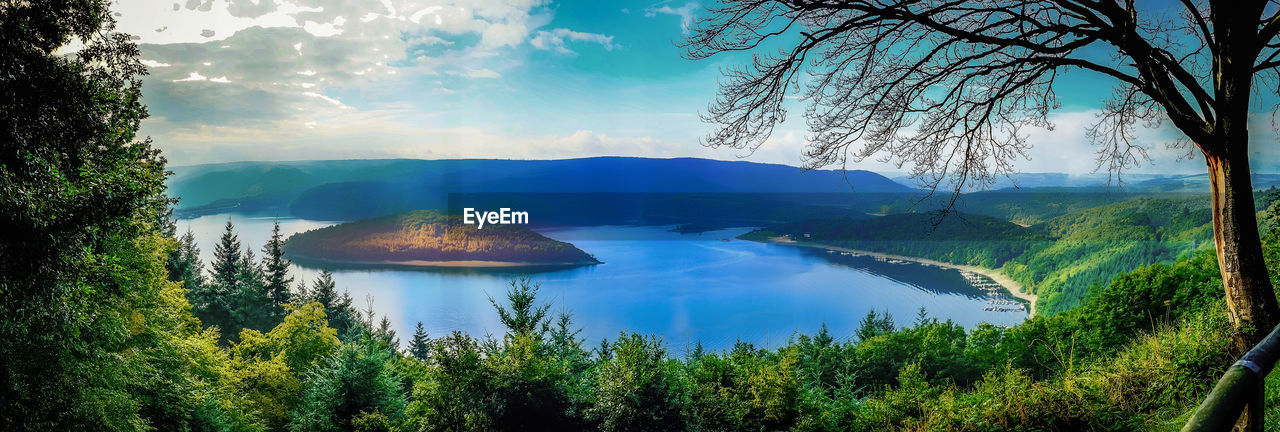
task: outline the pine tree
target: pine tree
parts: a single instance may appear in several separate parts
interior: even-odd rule
[[[330,318],[330,325],[336,330],[339,337],[345,342],[356,340],[361,336],[359,331],[355,331],[359,323],[359,313],[354,306],[353,299],[348,291],[344,291],[342,295],[337,298],[326,311]]]
[[[397,337],[396,332],[392,329],[390,320],[385,316],[383,316],[378,327],[377,327],[373,333],[374,339],[384,343],[393,350],[398,351],[400,342]]]
[[[238,291],[241,269],[243,261],[240,243],[234,229],[232,222],[228,219],[224,232],[215,248],[215,255],[210,269],[211,279],[196,288],[188,290],[188,298],[193,307],[193,314],[200,318],[204,325],[219,327],[224,338],[237,334],[239,330],[239,325],[233,315],[236,304],[234,297]]]
[[[883,312],[883,315],[878,315],[872,308],[860,323],[859,328],[855,331],[855,335],[859,341],[864,341],[868,339],[894,331],[896,327],[891,314],[887,310]]]
[[[180,240],[178,248],[171,253],[167,268],[170,280],[182,282],[188,292],[198,291],[202,289],[205,282],[202,263],[199,256],[200,252],[193,233],[189,227]]]
[[[246,248],[241,255],[241,260],[236,277],[235,290],[231,292],[234,298],[232,314],[235,328],[230,330],[237,334],[244,328],[250,328],[261,331],[266,331],[278,324],[271,299],[266,290],[263,271],[257,262],[251,249]]]
[[[214,283],[222,285],[223,292],[234,292],[242,263],[241,250],[241,245],[236,234],[232,223],[229,219],[225,225],[224,232],[215,248],[215,255],[211,270]]]
[[[551,344],[557,355],[563,358],[569,354],[574,353],[580,350],[582,341],[578,336],[582,332],[582,328],[574,328],[572,322],[572,314],[563,312],[557,315],[559,316],[550,334]]]
[[[541,285],[526,278],[521,278],[509,281],[509,287],[506,295],[510,306],[510,310],[500,305],[492,296],[488,298],[496,310],[500,320],[508,329],[508,336],[522,336],[533,335],[540,338],[550,331],[550,319],[547,314],[551,304],[535,305],[538,290]]]
[[[409,343],[408,348],[411,355],[419,360],[424,361],[428,360],[430,347],[430,341],[421,321],[416,324],[415,330]]]
[[[353,340],[351,329],[359,323],[359,313],[353,305],[353,300],[348,291],[340,295],[337,292],[336,283],[332,277],[332,273],[327,270],[322,270],[309,291],[309,300],[318,302],[324,307],[330,326],[337,331],[337,335],[345,341]]]
[[[305,280],[300,277],[297,281],[296,287],[291,295],[291,298],[297,300],[301,303],[303,303],[311,301],[311,293]]]
[[[813,338],[813,345],[824,348],[831,346],[834,342],[834,339],[831,335],[825,322],[823,322],[818,333]]]
[[[918,312],[917,317],[914,323],[914,327],[921,327],[925,325],[930,323],[926,309],[924,306],[921,306]]]
[[[276,220],[273,226],[272,236],[264,246],[262,268],[264,272],[266,289],[275,307],[276,314],[282,316],[284,312],[284,305],[291,301],[290,285],[294,279],[288,275],[288,270],[291,262],[283,256],[284,239],[280,232],[280,222]]]
[[[330,309],[338,299],[336,288],[336,284],[332,277],[332,274],[327,270],[322,270],[319,276],[314,282],[310,292],[310,299],[319,303],[326,308],[326,310]]]

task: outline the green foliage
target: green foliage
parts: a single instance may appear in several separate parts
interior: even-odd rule
[[[409,343],[408,349],[410,354],[419,361],[426,361],[429,359],[430,349],[430,340],[427,334],[424,330],[422,322],[420,320],[416,325],[415,330]]]
[[[551,304],[536,305],[536,296],[541,285],[525,277],[510,281],[506,296],[511,309],[507,309],[490,296],[489,301],[494,307],[502,324],[508,329],[508,336],[513,337],[531,336],[540,338],[550,331],[550,318],[547,314]]]
[[[278,430],[288,423],[290,414],[298,402],[306,373],[340,347],[334,329],[328,327],[323,308],[318,303],[312,302],[295,307],[280,325],[265,334],[252,329],[243,330],[237,343],[230,348],[231,358],[226,384],[239,398],[238,409],[253,413],[272,430]]]
[[[927,258],[954,263],[999,269],[1038,296],[1037,311],[1044,314],[1063,313],[1107,287],[1112,277],[1152,263],[1169,262],[1211,244],[1212,232],[1207,198],[1197,196],[1181,198],[1141,198],[1090,208],[1080,208],[1026,228],[1001,220],[979,215],[924,213],[895,214],[855,223],[850,220],[821,220],[779,225],[744,235],[745,239],[764,240],[777,235],[829,245]]]
[[[877,336],[892,332],[896,329],[892,315],[886,310],[880,315],[873,309],[868,311],[867,315],[861,320],[858,328],[855,332],[855,337],[860,341],[868,340]]]
[[[164,327],[162,320],[183,314],[171,294],[181,289],[167,283],[166,260],[175,243],[159,238],[157,225],[170,201],[164,197],[165,161],[147,139],[136,136],[139,124],[148,114],[141,103],[140,78],[146,72],[128,35],[112,33],[114,23],[105,0],[71,0],[54,2],[0,2],[0,132],[0,288],[0,396],[0,430],[138,430],[150,423],[181,424],[189,418],[184,408],[195,406],[202,383],[193,370],[163,358],[199,336]],[[84,47],[65,56],[56,49],[74,40]]]
[[[301,432],[335,432],[347,430],[398,430],[405,419],[406,402],[399,377],[390,365],[395,353],[382,344],[370,339],[365,339],[358,342],[345,345],[310,375],[299,405],[291,416],[290,430]]]
[[[1212,237],[1208,204],[1201,196],[1181,199],[1138,199],[1069,214],[1052,219],[1037,227],[1057,239],[1052,246],[1025,254],[1004,267],[1003,271],[1040,296],[1039,309],[1047,313],[1058,313],[1075,306],[1095,292],[1090,287],[1105,287],[1112,276],[1130,271],[1146,264],[1171,261],[1184,254],[1210,244]]]
[[[312,287],[308,292],[307,300],[317,302],[323,307],[331,325],[344,340],[352,338],[353,330],[359,326],[359,313],[353,305],[353,301],[348,292],[343,292],[340,296],[337,292],[336,282],[332,278],[332,274],[327,270],[322,270],[319,276],[314,282]]]
[[[189,292],[201,292],[207,282],[203,273],[203,264],[199,258],[200,252],[193,233],[189,228],[182,236],[176,249],[170,254],[167,265],[170,280],[183,283],[183,287]]]
[[[288,273],[291,262],[283,256],[284,239],[280,231],[280,225],[277,219],[273,225],[272,235],[263,249],[264,257],[262,265],[265,279],[265,289],[271,300],[273,315],[273,321],[277,321],[282,318],[284,305],[290,302],[292,298],[290,290],[290,286],[294,280]]]
[[[968,214],[929,212],[898,214],[868,219],[813,220],[775,226],[764,230],[779,235],[786,235],[795,240],[803,240],[844,247],[914,256],[956,263],[996,268],[1010,260],[1051,241],[1050,237],[1037,230],[1026,228],[1006,221],[985,216]],[[744,237],[750,239],[761,239],[759,235]]]
[[[587,411],[588,417],[597,423],[601,431],[663,431],[684,429],[680,401],[675,394],[680,382],[672,378],[678,365],[668,358],[662,342],[654,336],[645,337],[635,333],[623,333],[610,346],[610,356],[600,362],[595,393],[595,402]]]

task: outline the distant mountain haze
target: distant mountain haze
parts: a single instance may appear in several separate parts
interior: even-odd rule
[[[169,195],[179,197],[178,213],[196,214],[229,211],[290,215],[302,217],[346,219],[385,215],[407,210],[446,207],[449,193],[781,193],[914,193],[913,189],[870,171],[805,170],[784,165],[686,158],[666,159],[620,157],[598,157],[594,158],[536,161],[476,159],[440,160],[350,160],[279,162],[244,162],[176,167],[169,181]]]

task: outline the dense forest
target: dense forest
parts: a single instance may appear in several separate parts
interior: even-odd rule
[[[152,358],[174,386],[137,407],[135,422],[191,430],[591,430],[614,431],[683,430],[1043,429],[1140,430],[1176,428],[1234,357],[1212,250],[1201,250],[1169,264],[1155,264],[1115,277],[1105,290],[1061,314],[1037,316],[1014,328],[984,325],[968,329],[929,316],[926,310],[908,318],[869,311],[854,335],[795,335],[782,347],[766,350],[742,342],[723,352],[670,352],[660,336],[621,332],[616,338],[590,343],[579,338],[570,312],[552,315],[552,305],[539,298],[540,283],[526,279],[512,280],[504,299],[490,299],[506,333],[478,338],[457,332],[432,338],[419,328],[402,342],[385,320],[354,308],[350,296],[340,295],[326,272],[309,286],[270,269],[290,267],[278,254],[278,236],[264,245],[262,259],[254,260],[248,247],[233,260],[226,251],[242,250],[229,225],[207,270],[198,258],[200,252],[187,233],[172,254],[154,256],[153,263],[169,268],[170,287],[194,286],[176,314],[192,326],[176,358]],[[219,321],[199,297],[222,291],[230,316],[272,316],[260,322]],[[1268,233],[1268,252],[1280,257],[1280,230]],[[288,286],[278,306],[268,286]],[[235,283],[217,276],[222,268],[235,269]]]
[[[230,223],[206,267],[190,232],[177,239],[164,184],[166,162],[150,141],[135,135],[146,111],[141,102],[139,52],[127,36],[111,33],[112,18],[106,0],[0,3],[0,109],[0,219],[0,393],[0,431],[229,431],[586,430],[615,431],[706,430],[1175,430],[1239,352],[1232,347],[1214,252],[1201,248],[1202,212],[1191,203],[1140,201],[1050,219],[1028,231],[986,220],[1006,234],[1034,243],[1016,256],[967,237],[979,257],[1021,264],[1049,279],[1054,271],[1087,272],[1063,263],[1096,263],[1097,275],[1138,262],[1105,257],[1136,252],[1094,250],[1085,235],[1119,240],[1149,239],[1162,251],[1138,255],[1171,260],[1097,278],[1077,304],[1009,328],[986,325],[966,329],[922,311],[913,318],[869,312],[854,335],[796,335],[785,346],[766,350],[742,342],[723,352],[670,353],[661,337],[623,332],[611,340],[581,341],[570,312],[553,315],[535,280],[513,280],[504,298],[490,299],[506,332],[494,336],[395,334],[385,319],[357,309],[327,274],[309,282],[292,279],[279,230],[261,249],[241,243]],[[1280,266],[1280,210],[1273,201],[1262,215],[1268,264]],[[1271,378],[1267,392],[1271,428],[1280,425],[1280,385]],[[75,55],[55,55],[56,49],[74,39],[85,44]]]
[[[592,256],[568,243],[553,240],[522,226],[514,225],[488,225],[483,230],[474,225],[463,224],[462,217],[432,210],[419,210],[395,215],[340,224],[293,235],[284,245],[284,252],[295,259],[344,266],[395,264],[411,265],[415,262],[435,262],[468,260],[519,263],[534,265],[593,264],[598,262]]]
[[[744,235],[747,239],[764,240],[781,235],[797,240],[850,248],[922,257],[959,264],[976,265],[1000,270],[1039,296],[1037,310],[1051,314],[1066,311],[1105,288],[1112,277],[1150,263],[1168,262],[1211,244],[1212,236],[1207,196],[1178,198],[1141,198],[1066,213],[1027,227],[987,216],[968,214],[913,213],[890,215],[870,220],[816,220],[772,226]]]

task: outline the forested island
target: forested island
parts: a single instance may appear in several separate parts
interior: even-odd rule
[[[296,261],[350,267],[524,267],[593,265],[601,262],[572,244],[551,239],[526,228],[510,225],[490,225],[478,230],[475,225],[464,225],[460,217],[448,215],[438,210],[419,210],[383,217],[356,221],[299,233],[289,238],[284,249],[288,257]]]

